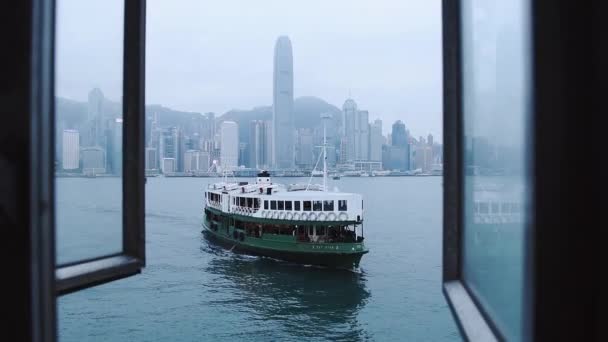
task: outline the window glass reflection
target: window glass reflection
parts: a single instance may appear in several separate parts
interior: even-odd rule
[[[527,23],[528,17],[527,3],[523,1],[491,2],[471,0],[463,1],[462,16],[463,97],[465,222],[463,242],[463,275],[468,287],[505,337],[509,340],[520,340],[522,335],[524,276],[524,242],[527,217],[518,208],[527,206],[529,185],[528,170],[529,147],[531,142],[528,130],[529,111],[528,98],[528,60],[529,56]]]

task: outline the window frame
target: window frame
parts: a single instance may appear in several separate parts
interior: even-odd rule
[[[140,273],[145,264],[145,174],[144,170],[145,122],[145,33],[146,0],[124,0],[123,67],[123,130],[122,219],[122,251],[119,253],[82,260],[55,266],[55,288],[57,295],[62,295]],[[45,133],[50,135],[46,138],[50,147],[54,146],[54,134]],[[46,183],[55,184],[54,174],[45,178]],[[54,107],[49,113],[50,120],[54,123]],[[54,129],[54,124],[47,127],[48,131]]]

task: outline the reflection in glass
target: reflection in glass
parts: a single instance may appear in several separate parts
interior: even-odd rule
[[[528,97],[529,86],[527,80],[529,51],[527,40],[528,10],[524,1],[487,2],[470,0],[463,2],[462,14],[464,165],[465,224],[463,242],[463,276],[468,287],[507,340],[520,340],[523,334],[522,319],[524,311],[524,250],[526,225],[528,218],[523,208],[527,207],[529,186],[528,165],[530,138],[528,132],[528,120],[529,116]]]
[[[123,124],[121,99],[122,95],[123,1],[77,1],[61,0],[57,2],[55,73],[56,79],[55,125],[56,219],[57,265],[122,252],[122,152]]]

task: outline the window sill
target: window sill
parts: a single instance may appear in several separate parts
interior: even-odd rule
[[[496,341],[498,340],[473,301],[466,289],[459,280],[445,282],[443,286],[443,292],[446,297],[451,310],[456,320],[462,335],[467,341]]]
[[[143,264],[139,259],[124,255],[116,255],[81,263],[57,268],[55,272],[56,280],[56,291],[57,295],[62,295],[115,280],[131,276],[140,273]]]

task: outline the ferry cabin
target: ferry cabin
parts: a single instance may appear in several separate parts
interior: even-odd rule
[[[248,192],[253,187],[243,183],[237,186],[233,184],[221,184],[221,189],[207,191],[205,195],[208,214],[212,225],[217,225],[222,219],[223,214],[229,214],[229,221],[224,230],[231,226],[248,237],[261,237],[266,234],[284,236],[290,236],[297,242],[332,243],[336,242],[347,243],[363,242],[363,204],[361,196],[357,194],[296,190],[270,186],[264,187],[257,186],[258,193]]]

